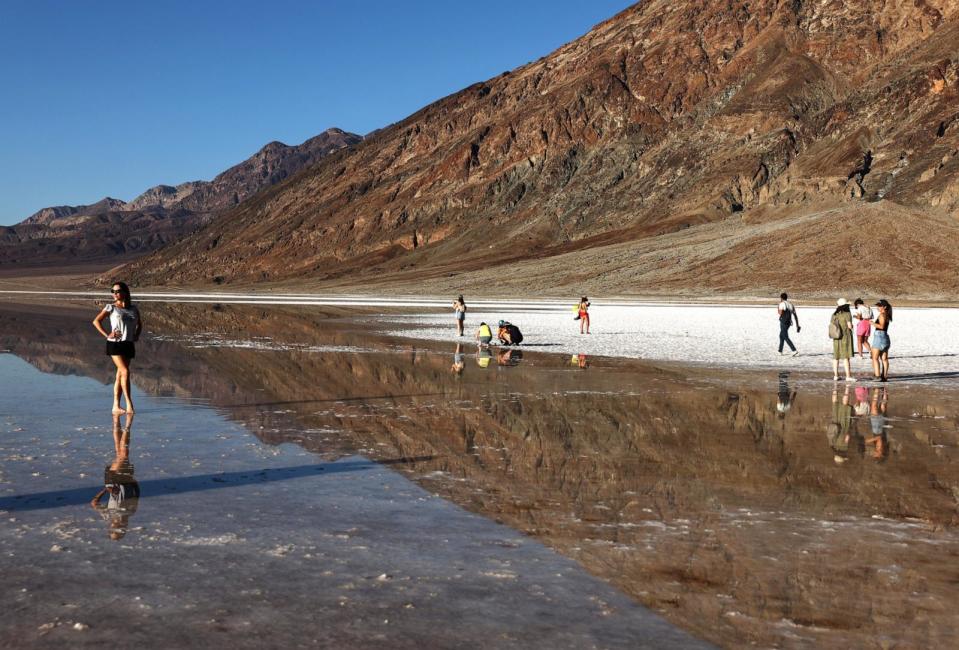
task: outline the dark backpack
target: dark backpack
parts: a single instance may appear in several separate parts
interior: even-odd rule
[[[510,324],[509,323],[508,327],[510,335],[510,340],[513,345],[520,344],[523,340],[523,336],[521,332],[517,326]]]
[[[787,306],[779,316],[781,324],[786,325],[790,325],[792,321],[793,310],[787,302]]]

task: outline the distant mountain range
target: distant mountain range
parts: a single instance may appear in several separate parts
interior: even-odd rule
[[[189,237],[131,265],[125,272],[139,284],[294,282],[407,285],[412,288],[488,290],[495,276],[497,290],[561,293],[588,289],[605,293],[778,292],[784,287],[827,293],[849,286],[892,295],[959,296],[959,29],[957,0],[831,2],[648,0],[626,10],[548,56],[440,100],[332,156],[291,181],[262,192]]]
[[[264,188],[281,182],[338,150],[359,143],[363,137],[333,128],[296,146],[275,142],[269,143],[248,159],[230,168],[209,181],[192,181],[175,186],[156,185],[129,202],[107,197],[91,205],[46,207],[13,227],[0,227],[0,266],[46,266],[76,263],[117,262],[146,253],[172,241],[178,241],[210,220],[213,216],[238,205]]]

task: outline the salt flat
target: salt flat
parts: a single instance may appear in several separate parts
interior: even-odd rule
[[[504,305],[479,305],[467,315],[467,338],[471,339],[481,321],[495,325],[501,318],[518,325],[525,336],[523,346],[541,346],[544,351],[738,367],[774,368],[831,372],[832,343],[826,332],[832,308],[797,306],[802,331],[789,330],[800,354],[796,357],[777,354],[779,328],[775,306],[740,306],[639,303],[626,304],[594,302],[590,310],[591,335],[580,335],[579,322],[573,320],[572,302],[544,310],[545,303],[537,303],[535,309]],[[945,333],[959,331],[959,310],[948,308],[894,308],[894,320],[890,329],[892,374],[918,379],[949,379],[959,366],[959,341]],[[426,339],[458,341],[451,314],[430,314],[390,318],[399,326],[388,331],[394,335]],[[853,372],[863,377],[872,375],[869,359],[853,361]]]
[[[630,358],[732,367],[818,371],[831,374],[831,342],[826,333],[832,308],[796,306],[802,330],[789,332],[800,353],[796,358],[777,354],[779,326],[774,301],[767,305],[692,304],[594,299],[591,308],[591,335],[579,335],[579,322],[573,320],[575,299],[557,300],[489,299],[467,300],[466,337],[457,337],[449,299],[432,296],[320,295],[306,294],[168,292],[135,294],[139,302],[182,302],[308,306],[382,307],[388,311],[371,318],[382,323],[381,331],[394,336],[454,342],[471,341],[480,321],[493,325],[502,319],[518,324],[525,336],[523,346],[547,352]],[[959,309],[943,307],[894,307],[894,320],[890,329],[892,375],[901,380],[954,380],[959,370],[959,341],[948,334],[959,331]],[[98,292],[45,292],[45,296],[56,299],[105,297]],[[872,375],[870,361],[853,359],[853,373],[865,378]],[[2,291],[3,296],[22,299],[24,291]],[[396,312],[409,308],[409,315]]]

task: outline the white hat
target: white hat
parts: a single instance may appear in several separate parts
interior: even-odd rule
[[[848,305],[849,303],[847,299],[843,298],[840,298],[836,300],[837,306],[841,306]]]

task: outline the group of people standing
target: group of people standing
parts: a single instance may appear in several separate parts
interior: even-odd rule
[[[833,381],[839,381],[839,366],[842,361],[846,381],[852,382],[856,380],[851,371],[851,359],[854,354],[854,348],[862,359],[867,351],[871,356],[874,379],[881,382],[888,380],[890,339],[889,330],[892,321],[893,309],[888,300],[882,299],[876,302],[873,309],[866,305],[862,298],[857,298],[852,305],[844,297],[836,300],[837,306],[830,318],[828,334],[833,344]],[[784,354],[784,346],[788,346],[794,357],[799,354],[788,334],[794,322],[798,333],[801,329],[795,306],[790,302],[786,293],[782,293],[777,310],[780,326],[778,352]]]
[[[838,298],[837,306],[831,317],[828,333],[833,343],[833,381],[839,381],[838,368],[842,360],[846,381],[856,381],[851,372],[851,358],[854,353],[854,340],[859,354],[863,359],[863,349],[869,352],[871,357],[874,377],[876,381],[884,382],[888,381],[890,340],[889,331],[893,314],[892,305],[884,298],[875,303],[875,311],[866,305],[861,298],[857,298],[851,306],[846,298]],[[868,341],[872,331],[872,342]]]

